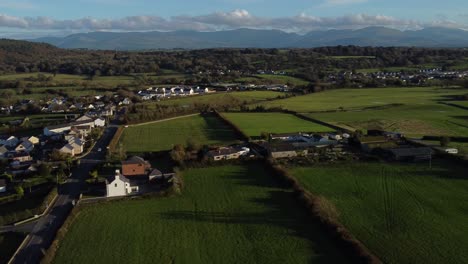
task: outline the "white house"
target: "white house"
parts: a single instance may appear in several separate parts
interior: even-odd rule
[[[63,125],[59,125],[46,127],[43,129],[43,134],[46,136],[51,136],[59,134],[63,134],[64,132],[69,130],[71,129],[71,125],[69,124],[61,124]]]
[[[106,185],[107,197],[112,197],[125,196],[135,192],[138,192],[138,186],[136,186],[132,187],[129,179],[123,176],[120,172],[120,170],[116,170],[115,172],[115,176],[112,178],[106,180]]]
[[[106,122],[104,118],[96,118],[98,119],[94,120],[94,123],[96,127],[104,127],[106,124]]]
[[[76,119],[76,123],[77,122],[87,121],[90,122],[94,120],[90,117],[86,115],[81,116],[80,118]]]
[[[5,180],[4,179],[0,179],[0,193],[5,193],[7,189],[7,185]]]
[[[184,94],[187,95],[193,95],[194,93],[194,92],[193,88],[187,87],[189,88],[184,88],[183,91]]]

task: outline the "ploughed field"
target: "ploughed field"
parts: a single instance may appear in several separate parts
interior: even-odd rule
[[[123,145],[126,151],[135,153],[148,152],[153,152],[169,150],[176,144],[181,144],[185,145],[189,139],[197,142],[201,144],[228,144],[236,141],[235,133],[218,118],[212,115],[194,115],[194,116],[179,118],[171,120],[131,126],[125,128],[120,141]]]
[[[468,177],[465,169],[455,164],[436,161],[431,170],[428,163],[417,164],[348,163],[337,165],[324,165],[309,167],[297,167],[292,169],[293,174],[305,188],[314,193],[325,197],[334,204],[339,214],[338,218],[352,233],[386,263],[465,263],[468,258],[468,220]]]
[[[468,93],[468,89],[456,88],[442,88],[428,87],[422,88],[380,88],[358,89],[337,89],[303,96],[299,96],[286,99],[267,102],[259,104],[268,107],[278,107],[306,114],[311,117],[345,127],[355,129],[383,128],[388,131],[399,131],[411,136],[434,135],[444,135],[463,136],[468,134],[468,110],[454,106],[443,104],[450,103],[459,96]],[[463,101],[454,101],[453,103],[463,105]]]
[[[247,135],[253,137],[259,137],[262,132],[273,133],[282,133],[305,132],[328,132],[333,131],[333,129],[313,122],[302,119],[290,114],[280,113],[222,113],[225,117],[237,126]]]
[[[272,178],[265,173],[262,165],[254,163],[246,166],[226,166],[187,170],[182,173],[184,188],[181,195],[167,198],[140,199],[91,205],[83,207],[69,229],[65,239],[61,241],[54,263],[342,263],[346,262],[336,248],[331,245],[327,238],[308,218],[303,208],[298,205],[291,191],[278,188]]]

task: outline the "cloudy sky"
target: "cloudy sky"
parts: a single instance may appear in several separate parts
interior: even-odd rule
[[[313,30],[340,29],[349,28],[353,29],[371,26],[386,26],[401,29],[416,29],[431,26],[439,26],[468,29],[468,5],[466,0],[447,0],[443,1],[429,0],[280,0],[154,0],[78,0],[71,1],[59,0],[0,0],[0,37],[27,38],[49,35],[65,35],[78,32],[99,31],[140,31],[157,30],[161,31],[184,30],[193,30],[208,31],[241,28],[281,29],[285,31],[303,33]]]

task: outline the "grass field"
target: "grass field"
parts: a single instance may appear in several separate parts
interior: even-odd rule
[[[163,100],[157,103],[161,105],[183,105],[204,104],[219,105],[228,104],[236,100],[242,102],[246,101],[247,103],[258,102],[264,101],[270,99],[274,99],[280,96],[284,95],[284,93],[271,91],[247,91],[243,92],[235,92],[223,93],[223,92],[197,96],[180,97],[178,98]]]
[[[375,89],[345,89],[335,90],[303,96],[293,97],[288,99],[263,103],[267,107],[280,106],[290,110],[307,113],[311,117],[335,124],[358,129],[365,129],[379,122],[386,130],[402,132],[412,136],[429,135],[468,135],[468,111],[456,107],[439,104],[439,101],[445,101],[467,92],[467,89],[431,88],[377,88]],[[325,113],[320,111],[330,111]]]
[[[60,246],[54,263],[291,263],[345,263],[341,256],[320,231],[307,218],[303,209],[297,205],[291,192],[278,188],[262,167],[257,164],[246,166],[228,166],[189,170],[183,172],[185,187],[181,196],[166,198],[139,200],[130,200],[91,206],[82,209]]]
[[[234,132],[222,123],[217,117],[211,116],[204,116],[199,115],[188,117],[171,120],[143,125],[133,126],[125,128],[121,140],[127,152],[153,152],[166,150],[170,150],[175,144],[186,144],[188,139],[192,139],[202,144],[226,144],[234,142],[236,139]]]
[[[333,129],[308,121],[301,119],[293,115],[281,113],[224,113],[223,115],[239,127],[243,132],[249,136],[260,136],[262,132],[275,133],[309,132],[326,132],[333,131]]]
[[[293,173],[305,187],[314,193],[322,195],[334,203],[340,214],[339,219],[353,234],[382,259],[386,263],[465,263],[468,258],[468,236],[468,220],[468,179],[465,169],[454,164],[435,163],[432,170],[428,169],[428,164],[401,164],[355,163],[329,166],[321,166],[292,169]]]

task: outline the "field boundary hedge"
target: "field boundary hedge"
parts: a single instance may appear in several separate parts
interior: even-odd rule
[[[250,141],[250,137],[245,134],[239,127],[228,119],[222,114],[217,111],[214,111],[214,114],[219,118],[227,125],[232,129],[233,129],[237,136],[243,140],[246,141]]]
[[[121,136],[122,136],[124,128],[123,126],[119,126],[114,136],[111,140],[109,144],[109,150],[110,152],[114,152],[116,148]]]
[[[336,244],[353,263],[379,264],[383,262],[376,256],[363,244],[353,236],[349,230],[334,217],[331,216],[322,208],[323,198],[308,191],[303,188],[298,181],[298,180],[282,167],[274,164],[271,160],[266,160],[266,168],[271,172],[273,176],[277,177],[285,187],[290,188],[294,191],[295,196],[298,200],[307,210],[313,220],[318,221],[323,228],[330,236]]]

